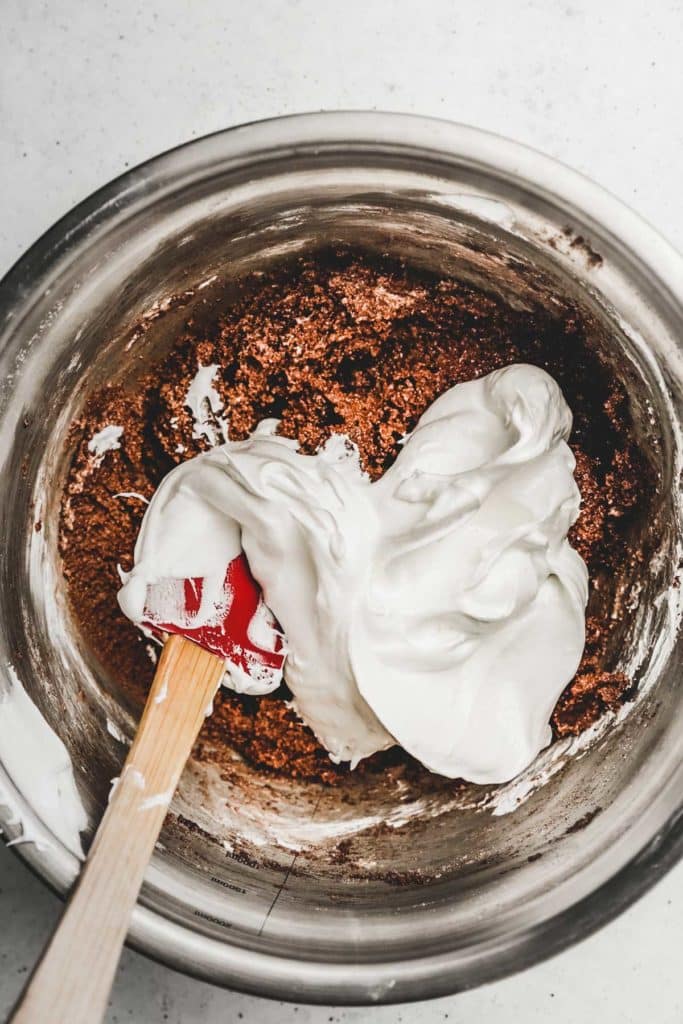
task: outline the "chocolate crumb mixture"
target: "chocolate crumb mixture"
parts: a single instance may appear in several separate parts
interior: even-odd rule
[[[243,439],[266,416],[281,419],[280,433],[298,439],[303,451],[313,453],[333,431],[346,433],[359,447],[362,465],[375,479],[395,460],[401,439],[435,398],[454,385],[519,360],[543,367],[557,380],[575,417],[571,444],[577,459],[576,478],[583,497],[582,512],[570,538],[588,565],[593,590],[600,579],[621,577],[641,555],[628,547],[628,528],[640,510],[649,479],[644,460],[632,440],[626,395],[587,340],[588,327],[577,314],[514,311],[498,299],[459,282],[413,271],[398,263],[350,252],[327,252],[265,274],[252,274],[241,281],[227,309],[217,314],[209,330],[190,319],[165,360],[128,388],[110,385],[93,394],[71,432],[75,451],[62,499],[60,545],[73,614],[95,655],[135,705],[141,705],[153,675],[153,647],[119,611],[115,595],[120,585],[117,563],[128,570],[145,505],[164,475],[178,463],[209,447],[206,439],[194,437],[192,412],[183,403],[199,365],[218,364],[213,384],[223,400],[231,439]],[[221,690],[198,745],[198,756],[229,757],[233,748],[257,767],[332,783],[348,771],[332,764],[309,730],[286,708],[284,687],[266,698],[249,698]],[[578,733],[630,696],[631,680],[603,669],[610,640],[619,623],[597,612],[598,595],[593,592],[587,622],[587,645],[579,671],[558,702],[552,719],[555,736]],[[92,436],[109,424],[124,428],[116,447],[99,454],[88,447]],[[396,748],[362,762],[357,771],[376,771],[391,763],[411,761]]]

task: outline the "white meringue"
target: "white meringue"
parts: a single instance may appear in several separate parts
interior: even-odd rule
[[[556,383],[541,368],[517,364],[447,391],[425,412],[392,467],[374,484],[361,472],[357,449],[337,434],[314,456],[300,455],[295,441],[274,435],[274,422],[264,423],[247,441],[226,443],[179,466],[162,481],[146,513],[135,552],[135,566],[118,596],[123,610],[137,622],[142,618],[147,586],[165,577],[207,577],[204,589],[219,605],[226,564],[242,550],[286,636],[285,676],[297,711],[336,761],[357,761],[398,742],[432,771],[481,783],[506,782],[528,765],[550,739],[549,717],[560,694],[577,669],[584,646],[587,570],[566,537],[579,512],[580,496],[573,476],[574,458],[567,444],[572,416]]]

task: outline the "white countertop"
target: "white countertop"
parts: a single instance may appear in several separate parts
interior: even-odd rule
[[[678,1],[648,6],[634,0],[425,0],[420,4],[403,0],[251,0],[244,4],[223,0],[148,0],[143,6],[129,0],[3,0],[0,39],[0,274],[53,221],[91,191],[138,162],[190,138],[254,118],[311,109],[370,108],[410,111],[463,121],[517,138],[582,170],[625,200],[683,249],[683,208],[678,195],[683,167],[683,130],[680,109],[683,9]],[[108,1022],[288,1024],[434,1022],[573,1022],[597,1019],[603,1024],[649,1021],[672,1024],[683,1019],[679,950],[683,939],[683,866],[678,867],[628,913],[577,947],[518,976],[463,995],[410,1006],[352,1010],[290,1006],[232,994],[192,980],[126,951],[115,987]],[[0,845],[0,1019],[7,1013],[58,912],[58,901]]]

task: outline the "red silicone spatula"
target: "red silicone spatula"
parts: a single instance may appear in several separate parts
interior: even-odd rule
[[[284,656],[281,638],[243,555],[228,565],[220,613],[208,624],[197,625],[204,587],[202,579],[165,581],[148,589],[145,617],[150,628],[167,637],[134,743],[131,748],[80,875],[60,921],[11,1018],[17,1024],[94,1024],[103,1018],[122,947],[144,875],[177,783],[228,663],[257,679],[266,674],[273,682],[281,673]]]
[[[263,601],[261,589],[253,577],[245,556],[241,555],[229,563],[224,579],[222,601],[212,607],[210,616],[203,615],[204,579],[198,578],[165,580],[148,588],[144,624],[157,635],[176,634],[191,640],[247,675],[259,680],[270,675],[274,682],[281,679],[284,656],[281,632],[276,621]]]

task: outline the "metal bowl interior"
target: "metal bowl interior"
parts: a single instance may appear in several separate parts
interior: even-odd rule
[[[368,785],[352,778],[339,790],[261,776],[237,758],[228,774],[194,762],[188,766],[145,883],[129,939],[144,952],[209,980],[277,997],[343,1003],[424,998],[474,985],[543,958],[608,919],[657,878],[680,854],[681,764],[677,570],[680,544],[679,469],[683,366],[677,339],[683,336],[683,262],[655,233],[612,198],[574,173],[513,143],[459,126],[393,115],[309,115],[256,124],[200,140],[128,173],[68,215],[20,261],[1,286],[2,331],[0,412],[5,485],[1,497],[0,664],[9,665],[70,753],[92,829],[126,751],[106,730],[107,717],[132,735],[135,713],[70,619],[56,545],[59,496],[69,458],[68,427],[88,392],[107,381],[125,379],[160,357],[189,313],[201,318],[230,296],[230,281],[238,274],[338,241],[400,255],[417,265],[480,284],[516,305],[577,302],[593,320],[595,338],[630,394],[635,429],[660,482],[632,543],[651,542],[653,556],[636,579],[604,581],[600,598],[606,616],[619,610],[621,625],[611,667],[626,667],[640,682],[637,700],[578,740],[553,745],[519,780],[499,790],[471,786],[457,792],[439,777],[418,789],[393,776]],[[77,869],[77,859],[42,822],[42,843],[21,845],[20,853],[57,889],[65,892]],[[36,819],[26,779],[8,771],[0,750],[0,826],[10,838]]]

